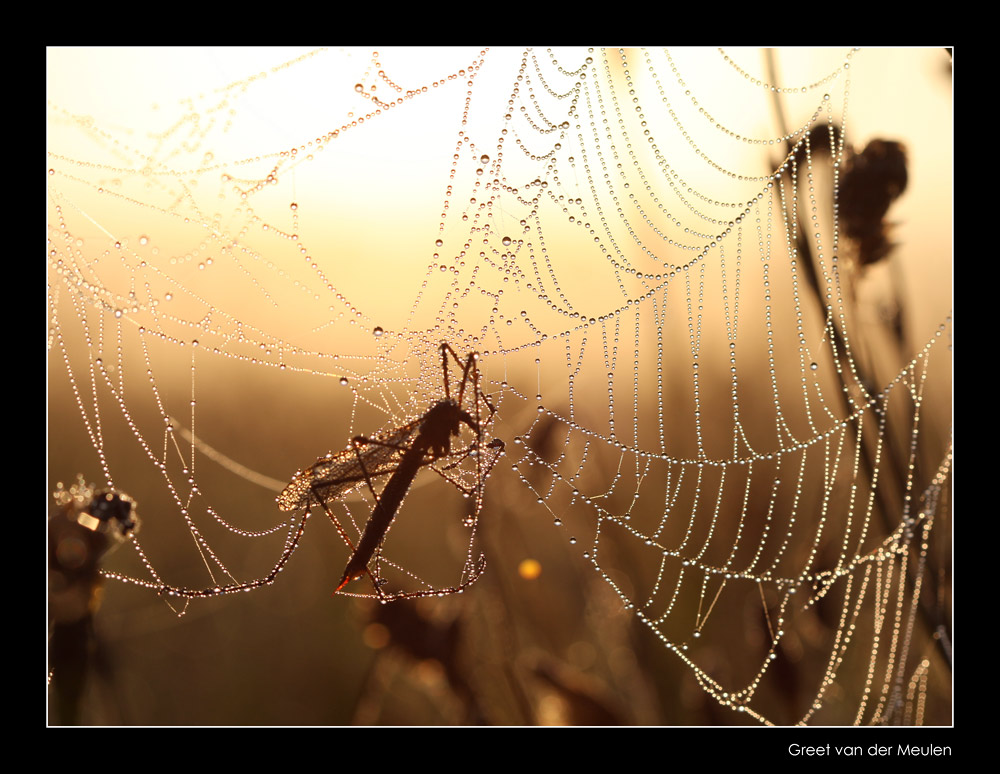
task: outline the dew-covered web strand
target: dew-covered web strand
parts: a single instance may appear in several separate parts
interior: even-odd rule
[[[870,395],[863,404],[856,403],[852,406],[848,407],[851,413],[847,419],[841,420],[835,420],[840,424],[843,429],[847,429],[848,425],[852,423],[852,420],[860,420],[867,409],[878,407],[888,396],[888,390],[879,395]],[[808,441],[804,444],[796,440],[786,421],[782,423],[780,413],[778,414],[779,426],[784,427],[784,431],[788,433],[791,442],[788,448],[789,451],[802,449],[805,446],[822,444],[826,445],[826,439],[829,438],[829,431],[817,431],[816,428],[815,420],[810,420],[814,422],[812,426],[817,434],[812,440]],[[850,356],[850,352],[845,341],[838,350],[844,359],[845,366],[853,372],[854,366],[854,361]],[[820,405],[824,407],[824,411],[827,415],[827,420],[836,418],[836,414],[830,412],[830,408],[822,398],[822,393],[816,393],[820,400]],[[777,382],[772,381],[772,388],[774,391],[776,402],[776,406],[780,407],[781,403],[779,397],[780,393],[778,390]],[[841,452],[837,452],[837,457],[829,458],[829,462],[834,464],[835,466],[841,464],[837,461]],[[689,299],[694,298],[690,290],[686,294]],[[547,495],[542,494],[540,498],[544,500],[548,499]],[[842,443],[832,448],[837,449],[842,448]],[[797,208],[794,202],[791,206],[792,211]],[[574,416],[572,407],[570,410],[570,417]],[[881,437],[884,430],[880,430],[879,439],[883,438]],[[913,362],[918,362],[923,358],[918,355],[918,360]],[[772,218],[768,216],[768,223],[772,222]],[[573,422],[571,420],[566,423],[572,426]],[[609,404],[609,411],[613,405],[613,402]],[[864,521],[867,525],[869,521],[867,517]],[[843,435],[841,432],[841,443],[843,440]],[[836,466],[832,470],[835,475]],[[891,389],[895,382],[888,387]],[[869,513],[871,509],[871,505],[869,503]],[[859,542],[863,540],[863,534]],[[803,456],[803,463],[806,461]],[[768,205],[770,208],[770,198]],[[809,406],[808,402],[804,405]],[[611,437],[607,438],[610,442]],[[839,291],[836,291],[838,295],[839,297]],[[857,469],[855,463],[855,472]],[[694,330],[692,328],[692,336]],[[810,364],[810,368],[814,367]],[[530,483],[526,482],[530,487]],[[695,319],[692,315],[692,320]],[[771,358],[773,361],[773,354]],[[684,276],[690,276],[689,274]],[[835,273],[833,276],[836,277]]]

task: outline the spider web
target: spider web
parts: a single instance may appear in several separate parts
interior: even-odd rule
[[[332,531],[277,511],[273,496],[299,469],[358,434],[385,435],[414,421],[443,395],[440,343],[480,355],[481,388],[497,411],[490,431],[508,449],[476,500],[474,522],[490,563],[474,594],[512,609],[520,560],[532,557],[562,610],[546,623],[513,623],[519,641],[555,654],[614,696],[615,722],[831,724],[950,723],[950,298],[951,166],[950,97],[941,51],[519,50],[362,50],[153,52],[127,49],[49,51],[48,255],[50,488],[80,472],[137,500],[143,530],[107,561],[108,594],[189,589],[243,590],[284,584],[327,605],[345,550]],[[467,558],[468,506],[457,489],[426,470],[402,508],[385,553],[410,578],[443,586]],[[890,215],[899,246],[886,258],[867,262],[844,228],[843,175],[857,152],[876,136],[906,143],[909,185]],[[572,722],[570,681],[539,661],[534,667],[536,707],[521,722]],[[558,635],[576,604],[586,612],[606,664]],[[373,504],[361,487],[340,504],[345,522],[360,532]],[[672,713],[635,687],[642,673],[663,693],[685,697]],[[635,667],[614,667],[610,630],[620,631]],[[497,687],[469,692],[505,723]],[[103,104],[117,94],[146,94],[148,99]],[[479,659],[497,644],[481,633]]]

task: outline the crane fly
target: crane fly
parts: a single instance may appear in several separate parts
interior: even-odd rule
[[[291,511],[317,504],[323,508],[352,552],[335,594],[366,573],[371,577],[377,596],[384,600],[416,596],[439,595],[461,591],[477,579],[483,568],[483,558],[467,563],[459,586],[386,596],[381,587],[384,582],[369,566],[374,558],[380,556],[380,547],[420,469],[428,465],[467,495],[476,494],[476,510],[480,504],[482,480],[503,451],[503,442],[496,438],[483,446],[483,428],[492,421],[495,410],[479,389],[476,353],[470,353],[464,364],[447,343],[441,345],[445,396],[419,418],[407,424],[373,437],[355,436],[347,449],[318,459],[312,466],[297,473],[276,500],[281,511]],[[375,505],[356,547],[327,504],[366,484],[375,499]],[[475,457],[476,482],[471,492],[446,473],[457,468],[468,457]],[[451,396],[448,375],[449,354],[463,370],[457,398]],[[463,423],[474,434],[474,440],[463,450],[452,451],[452,436],[459,437]],[[474,415],[463,407],[469,383],[473,394]],[[375,494],[373,478],[390,475],[380,494]],[[454,460],[441,469],[433,464],[443,460]],[[490,412],[484,419],[480,409],[482,403]]]

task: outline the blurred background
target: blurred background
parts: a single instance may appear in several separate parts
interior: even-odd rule
[[[486,574],[464,594],[387,604],[332,595],[350,552],[318,508],[276,582],[253,592],[182,602],[129,582],[75,578],[87,612],[69,640],[80,653],[81,688],[63,691],[50,649],[49,722],[126,725],[674,725],[950,723],[950,510],[952,199],[951,55],[945,49],[625,50],[51,48],[47,59],[48,299],[48,492],[77,478],[123,491],[137,502],[140,547],[109,539],[104,569],[181,588],[212,588],[212,553],[242,582],[266,576],[282,556],[285,529],[252,538],[282,522],[274,488],[354,435],[389,429],[417,417],[443,394],[438,342],[481,354],[482,387],[498,410],[488,433],[507,444],[485,487],[476,544],[488,560]],[[394,523],[386,555],[439,587],[456,583],[465,558],[467,504],[453,487],[424,470]],[[372,504],[358,491],[345,504],[360,526]],[[709,568],[752,568],[721,586]],[[790,149],[818,124],[809,157]]]

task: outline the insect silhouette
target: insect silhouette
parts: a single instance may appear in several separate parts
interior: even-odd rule
[[[483,556],[473,563],[470,556],[459,585],[448,588],[386,594],[382,589],[384,582],[369,565],[380,558],[380,547],[404,499],[420,469],[428,465],[468,495],[476,495],[476,510],[480,504],[482,481],[504,450],[503,442],[496,438],[483,446],[483,430],[492,420],[496,410],[480,391],[476,353],[470,353],[464,363],[447,343],[440,345],[444,378],[445,397],[414,421],[376,437],[354,436],[348,449],[322,457],[307,469],[297,472],[289,484],[277,498],[279,510],[290,511],[319,504],[330,518],[352,553],[335,593],[345,588],[350,582],[367,574],[371,577],[377,597],[384,600],[455,593],[463,590],[478,578],[484,567]],[[365,484],[377,500],[356,547],[327,504]],[[442,471],[455,470],[467,457],[475,457],[476,484],[470,492]],[[457,398],[451,396],[448,374],[449,355],[463,370]],[[464,450],[452,451],[452,437],[459,437],[463,423],[473,432],[474,440]],[[467,385],[471,385],[475,416],[464,408]],[[385,475],[391,475],[380,494],[375,494],[373,479]],[[453,460],[441,470],[432,464],[442,460]],[[484,419],[480,409],[484,406],[490,412]]]

